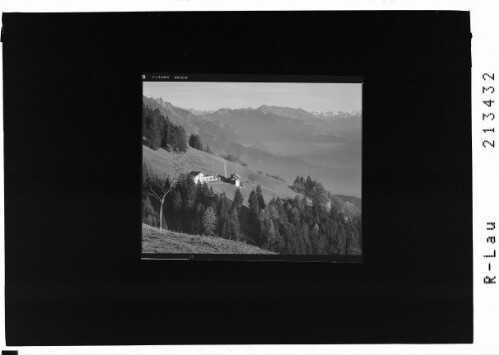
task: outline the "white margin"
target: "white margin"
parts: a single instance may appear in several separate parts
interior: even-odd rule
[[[114,354],[203,354],[207,355],[244,354],[329,354],[333,353],[356,354],[499,354],[499,286],[483,285],[484,267],[483,254],[491,250],[484,242],[487,235],[484,231],[485,222],[491,220],[499,224],[499,141],[496,134],[497,145],[494,151],[487,151],[480,146],[484,137],[482,130],[484,126],[481,119],[482,83],[481,73],[494,72],[499,83],[499,32],[498,28],[499,14],[498,0],[438,0],[405,1],[391,0],[323,1],[315,0],[300,1],[226,0],[202,0],[110,1],[96,0],[76,1],[52,0],[40,1],[4,0],[0,5],[1,12],[99,12],[122,11],[220,11],[267,10],[271,11],[286,10],[458,10],[471,12],[472,50],[473,67],[472,72],[473,115],[472,120],[473,163],[474,281],[474,344],[438,345],[304,345],[295,346],[285,345],[261,346],[256,345],[238,346],[231,345],[209,346],[148,346],[52,347],[5,347],[4,300],[5,275],[4,270],[4,174],[0,174],[0,234],[0,280],[2,301],[0,307],[0,350],[18,350],[20,355],[31,354],[91,354],[95,355]],[[0,88],[0,108],[3,128],[3,60],[0,56],[2,84]],[[3,130],[0,139],[0,165],[3,169]],[[497,117],[499,110],[493,109]],[[495,268],[499,269],[499,264],[495,262]],[[446,85],[443,77],[441,85]],[[495,124],[496,131],[499,126]]]

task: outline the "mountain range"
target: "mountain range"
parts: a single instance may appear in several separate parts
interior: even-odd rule
[[[297,175],[310,176],[322,182],[331,192],[361,197],[361,138],[362,117],[360,112],[310,112],[300,108],[281,107],[265,105],[255,108],[204,110],[188,109],[176,106],[162,99],[143,97],[143,104],[158,110],[172,122],[183,126],[188,134],[194,133],[200,135],[203,144],[208,144],[216,154],[232,154],[247,162],[252,169],[279,175],[291,182]]]
[[[309,111],[299,108],[293,108],[276,106],[262,105],[256,109],[264,113],[270,113],[290,118],[306,120],[325,119],[341,119],[356,118],[362,114],[358,111],[319,111],[315,110]],[[215,110],[203,110],[191,108],[183,108],[195,115],[201,116],[202,115],[212,114],[220,110],[229,110],[228,108]],[[166,105],[172,105],[160,99],[156,99],[157,101],[162,102]],[[250,108],[246,108],[246,110],[253,110]]]

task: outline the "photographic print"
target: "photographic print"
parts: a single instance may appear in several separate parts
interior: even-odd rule
[[[281,257],[308,256],[313,261],[315,256],[362,256],[362,82],[264,82],[166,81],[143,81],[142,134],[142,257],[192,255],[260,255],[272,259]]]

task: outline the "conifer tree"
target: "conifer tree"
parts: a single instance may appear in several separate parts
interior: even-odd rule
[[[193,220],[191,222],[191,230],[192,234],[202,234],[203,227],[202,224],[203,215],[204,213],[204,209],[201,203],[197,203],[195,211]]]
[[[182,197],[179,191],[178,190],[173,193],[173,197],[172,206],[174,210],[179,211],[182,209]]]
[[[232,208],[230,212],[228,224],[229,228],[229,239],[234,240],[239,240],[240,234],[240,228],[238,212],[237,208]]]
[[[163,127],[163,118],[157,109],[153,111],[146,106],[143,107],[144,117],[144,121],[145,131],[144,135],[148,145],[151,149],[156,150],[161,147],[161,142]]]
[[[190,146],[195,149],[199,150],[203,150],[203,146],[199,135],[195,134],[191,134],[189,137],[189,146]]]
[[[257,245],[261,245],[260,242],[260,210],[257,193],[253,189],[250,194],[248,202],[250,211],[249,212],[249,221],[251,236]]]
[[[212,236],[213,235],[216,228],[216,216],[214,211],[212,207],[210,206],[204,211],[203,215],[202,224],[203,230],[203,234],[210,236]]]
[[[263,196],[262,189],[260,185],[258,185],[256,189],[256,193],[258,201],[259,207],[260,209],[264,209],[265,207],[265,202]]]
[[[234,206],[239,210],[240,207],[242,206],[244,199],[240,190],[241,189],[236,189],[235,192],[233,203]]]
[[[307,178],[305,184],[305,194],[308,196],[313,187],[313,184],[310,176],[307,176]]]
[[[275,252],[278,252],[280,248],[279,243],[279,238],[273,221],[271,220],[270,220],[268,232],[267,237],[267,241],[268,249]]]

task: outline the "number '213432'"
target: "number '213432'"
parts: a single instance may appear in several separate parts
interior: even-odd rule
[[[492,111],[494,102],[490,95],[493,95],[495,91],[495,87],[489,84],[494,84],[495,77],[495,73],[484,73],[482,76],[484,83],[482,87],[482,94],[484,95],[482,103]],[[485,148],[495,148],[495,140],[488,137],[489,133],[495,133],[495,127],[490,127],[482,129],[483,133],[487,136],[482,142],[482,146]],[[490,125],[495,118],[495,114],[492,112],[482,112],[482,120]],[[484,111],[486,110],[484,107]]]

